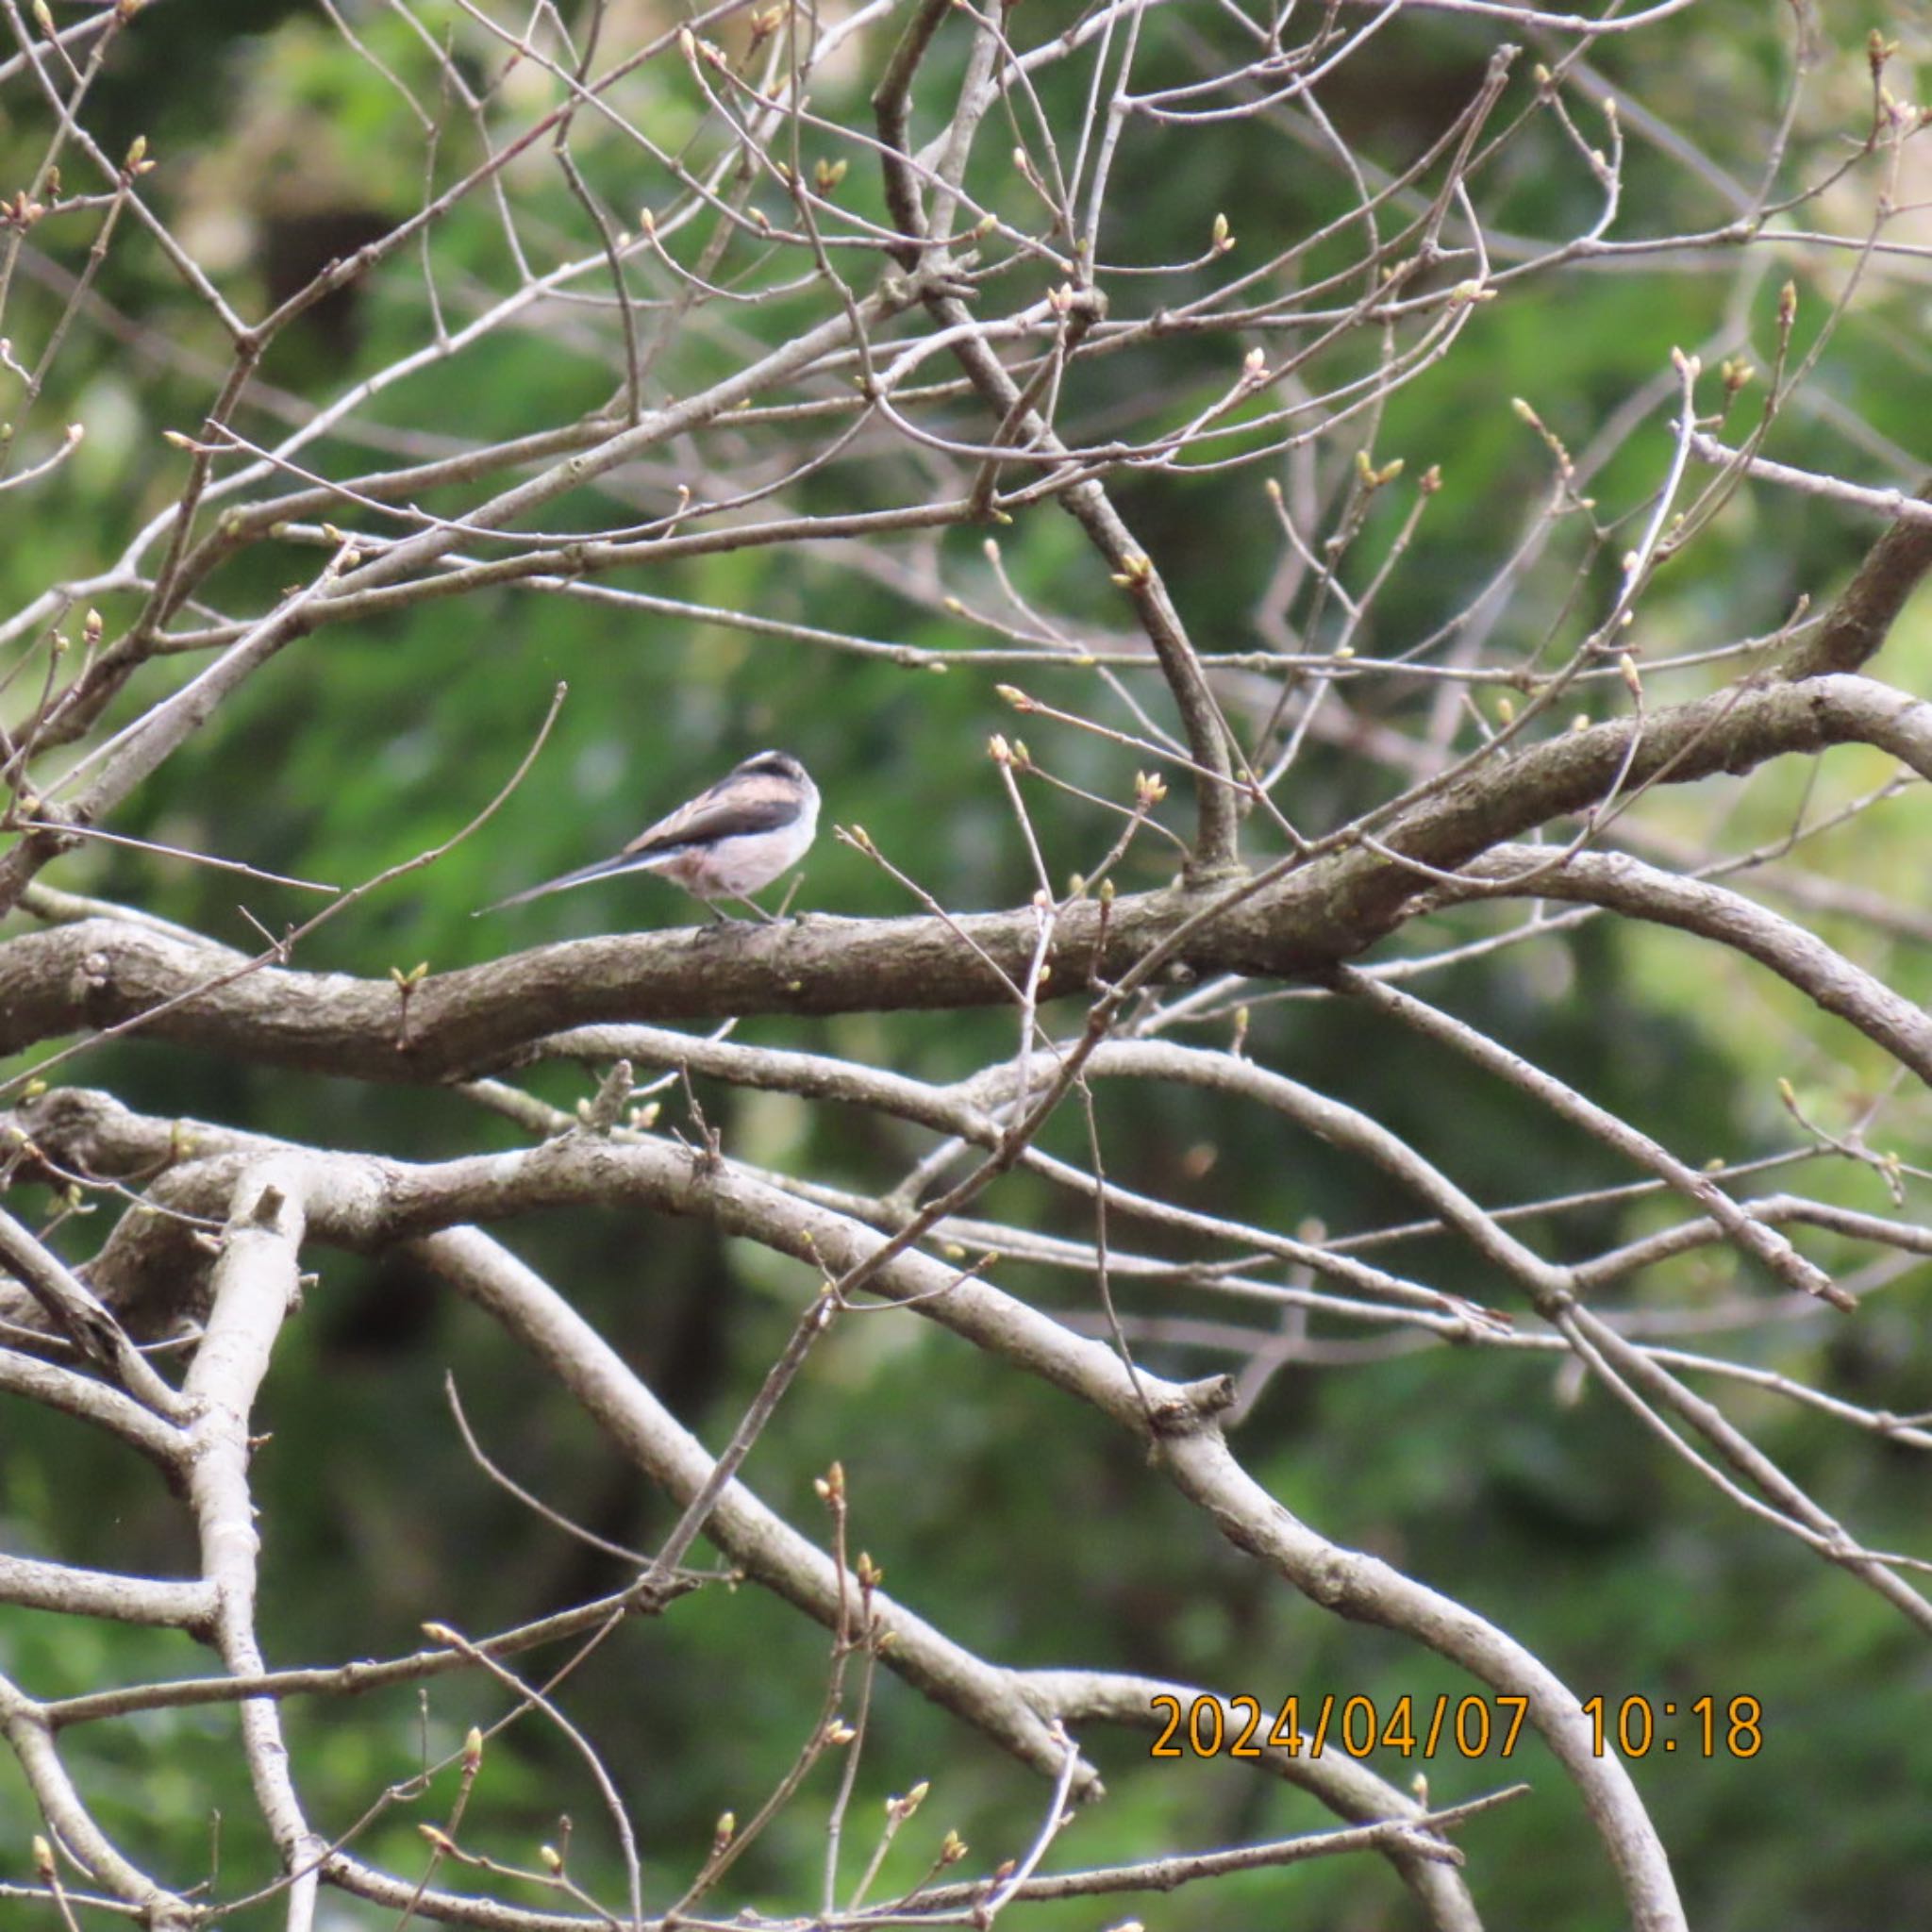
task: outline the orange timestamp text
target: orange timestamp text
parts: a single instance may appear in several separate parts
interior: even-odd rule
[[[1317,1757],[1338,1751],[1359,1760],[1381,1749],[1407,1757],[1513,1756],[1531,1700],[1511,1694],[1415,1697],[1404,1693],[1384,1706],[1365,1695],[1302,1697],[1291,1692],[1272,1713],[1254,1696],[1182,1698],[1163,1692],[1149,1700],[1154,1714],[1165,1722],[1149,1753],[1156,1758],[1210,1757],[1258,1758],[1270,1748],[1292,1756]],[[1742,1759],[1756,1757],[1763,1742],[1762,1707],[1757,1698],[1740,1695],[1724,1702],[1707,1695],[1684,1704],[1632,1696],[1614,1704],[1599,1695],[1581,1704],[1578,1713],[1590,1721],[1593,1754],[1641,1757],[1655,1750]]]

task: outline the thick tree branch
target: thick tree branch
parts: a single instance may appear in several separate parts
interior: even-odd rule
[[[161,1417],[179,1417],[186,1412],[183,1400],[133,1347],[113,1316],[96,1295],[6,1210],[0,1208],[0,1262],[48,1316],[56,1330],[71,1341],[82,1356],[96,1362],[134,1396]]]
[[[183,1390],[198,1407],[188,1461],[190,1500],[197,1520],[204,1573],[216,1605],[214,1638],[224,1662],[234,1674],[258,1674],[265,1667],[254,1627],[258,1541],[250,1490],[251,1412],[283,1324],[299,1302],[297,1257],[302,1240],[308,1169],[300,1158],[285,1156],[243,1162],[224,1205],[232,1210],[210,1282],[208,1320]],[[291,1778],[277,1707],[272,1698],[250,1698],[241,1705],[242,1737],[256,1797],[290,1880],[288,1932],[307,1932],[314,1918],[315,1861],[323,1842],[308,1826]]]
[[[1901,516],[1876,541],[1822,622],[1784,660],[1783,675],[1794,681],[1861,670],[1880,649],[1906,603],[1932,565],[1932,521]],[[1920,501],[1932,503],[1932,480],[1919,490]]]
[[[1166,1720],[1156,1697],[1174,1697],[1189,1711],[1204,1691],[1195,1685],[1121,1673],[1069,1669],[1027,1671],[1023,1680],[1030,1696],[1069,1724],[1101,1721],[1158,1733]],[[1292,1783],[1316,1790],[1339,1815],[1363,1822],[1391,1817],[1389,1788],[1366,1765],[1346,1756],[1263,1747],[1261,1763]],[[1458,1871],[1441,1861],[1393,1846],[1388,1855],[1440,1932],[1482,1932],[1482,1922]],[[1420,1820],[1426,1808],[1413,1797],[1403,1796],[1395,1815]],[[1243,1715],[1223,1700],[1224,1723],[1240,1726]]]
[[[1595,1756],[1579,1702],[1542,1663],[1500,1629],[1385,1564],[1336,1545],[1292,1517],[1238,1466],[1214,1423],[1212,1392],[1127,1369],[1106,1343],[1085,1338],[990,1285],[911,1250],[877,1266],[867,1286],[1092,1407],[1142,1441],[1237,1545],[1265,1558],[1303,1593],[1341,1613],[1405,1632],[1501,1691],[1529,1697],[1529,1715],[1578,1787],[1621,1874],[1635,1924],[1645,1932],[1677,1932],[1682,1925],[1662,1849],[1620,1761]],[[622,1144],[572,1136],[528,1152],[420,1167],[368,1156],[304,1157],[305,1198],[311,1236],[357,1248],[381,1246],[435,1229],[468,1280],[488,1286],[493,1309],[588,1405],[586,1362],[623,1374],[621,1416],[635,1415],[634,1380],[581,1319],[487,1239],[452,1224],[543,1206],[620,1201],[700,1220],[838,1274],[868,1262],[883,1243],[876,1230],[775,1188],[735,1166],[660,1141]],[[229,1184],[238,1156],[192,1163],[160,1184],[179,1206]],[[711,1462],[700,1450],[678,1492],[694,1494]],[[1047,1757],[1057,1770],[1063,1751],[1049,1740]],[[725,1541],[724,1506],[713,1532]]]
[[[205,1581],[145,1578],[75,1568],[66,1565],[0,1554],[0,1601],[24,1607],[204,1634],[211,1624],[215,1602],[213,1590]]]
[[[1529,845],[1496,848],[1465,867],[1468,875],[1492,888],[1485,896],[1502,895],[1515,880],[1526,881],[1518,890],[1539,898],[1599,905],[1622,914],[1671,926],[1725,945],[1757,961],[1874,1041],[1928,1084],[1932,1084],[1932,1018],[1802,925],[1722,885],[1686,878],[1620,853],[1580,853],[1553,870],[1546,851]],[[1442,898],[1454,900],[1454,889],[1443,889]]]
[[[121,1391],[72,1370],[10,1348],[0,1347],[0,1390],[92,1423],[115,1435],[153,1461],[170,1482],[178,1484],[184,1438],[176,1428]]]
[[[99,1886],[139,1909],[150,1932],[187,1932],[199,1916],[179,1895],[162,1889],[121,1852],[99,1827],[73,1784],[56,1748],[52,1730],[38,1706],[4,1678],[0,1678],[0,1730],[17,1757],[36,1802],[52,1833]]]
[[[753,932],[698,927],[557,944],[426,978],[410,994],[407,1036],[392,983],[264,969],[150,1022],[156,1037],[265,1062],[377,1080],[443,1080],[503,1066],[541,1032],[595,1023],[1001,1005],[1029,970],[1040,929],[1029,907],[1004,913],[858,922],[819,916]],[[1586,809],[1615,787],[1747,771],[1774,757],[1856,741],[1879,746],[1932,778],[1932,706],[1863,677],[1835,675],[1735,688],[1647,719],[1607,724],[1545,741],[1425,799],[1378,834],[1380,843],[1437,870],[1453,869],[1536,825]],[[1211,971],[1288,976],[1317,972],[1361,951],[1399,924],[1433,882],[1379,854],[1346,842],[1304,862],[1289,859],[1225,893],[1162,891],[1068,907],[1055,922],[1048,988],[1071,991],[1116,977],[1216,904],[1171,969],[1182,979]],[[226,949],[202,952],[123,921],[83,921],[0,943],[0,1054],[63,1033],[123,1024],[230,970]]]

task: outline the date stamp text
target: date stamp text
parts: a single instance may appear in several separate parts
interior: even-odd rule
[[[1365,1695],[1302,1697],[1292,1692],[1273,1709],[1252,1696],[1182,1698],[1165,1692],[1150,1699],[1152,1711],[1164,1722],[1149,1754],[1156,1758],[1210,1757],[1260,1758],[1267,1750],[1315,1757],[1336,1752],[1359,1759],[1384,1750],[1410,1758],[1512,1757],[1529,1711],[1529,1698],[1505,1694],[1395,1698],[1383,1705]],[[1761,1701],[1741,1693],[1724,1700],[1708,1694],[1685,1703],[1633,1694],[1617,1701],[1594,1695],[1578,1707],[1590,1725],[1591,1752],[1637,1760],[1654,1753],[1749,1759],[1764,1745]]]

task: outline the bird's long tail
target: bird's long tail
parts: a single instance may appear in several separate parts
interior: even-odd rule
[[[655,853],[646,857],[621,855],[578,869],[520,891],[478,910],[473,917],[507,908],[553,892],[568,889],[597,878],[633,871],[651,869],[665,855]]]

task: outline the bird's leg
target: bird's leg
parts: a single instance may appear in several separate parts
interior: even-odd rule
[[[757,915],[758,920],[769,924],[781,923],[778,918],[754,900],[746,896],[733,894],[734,902],[744,906]],[[743,924],[735,920],[734,924]]]

